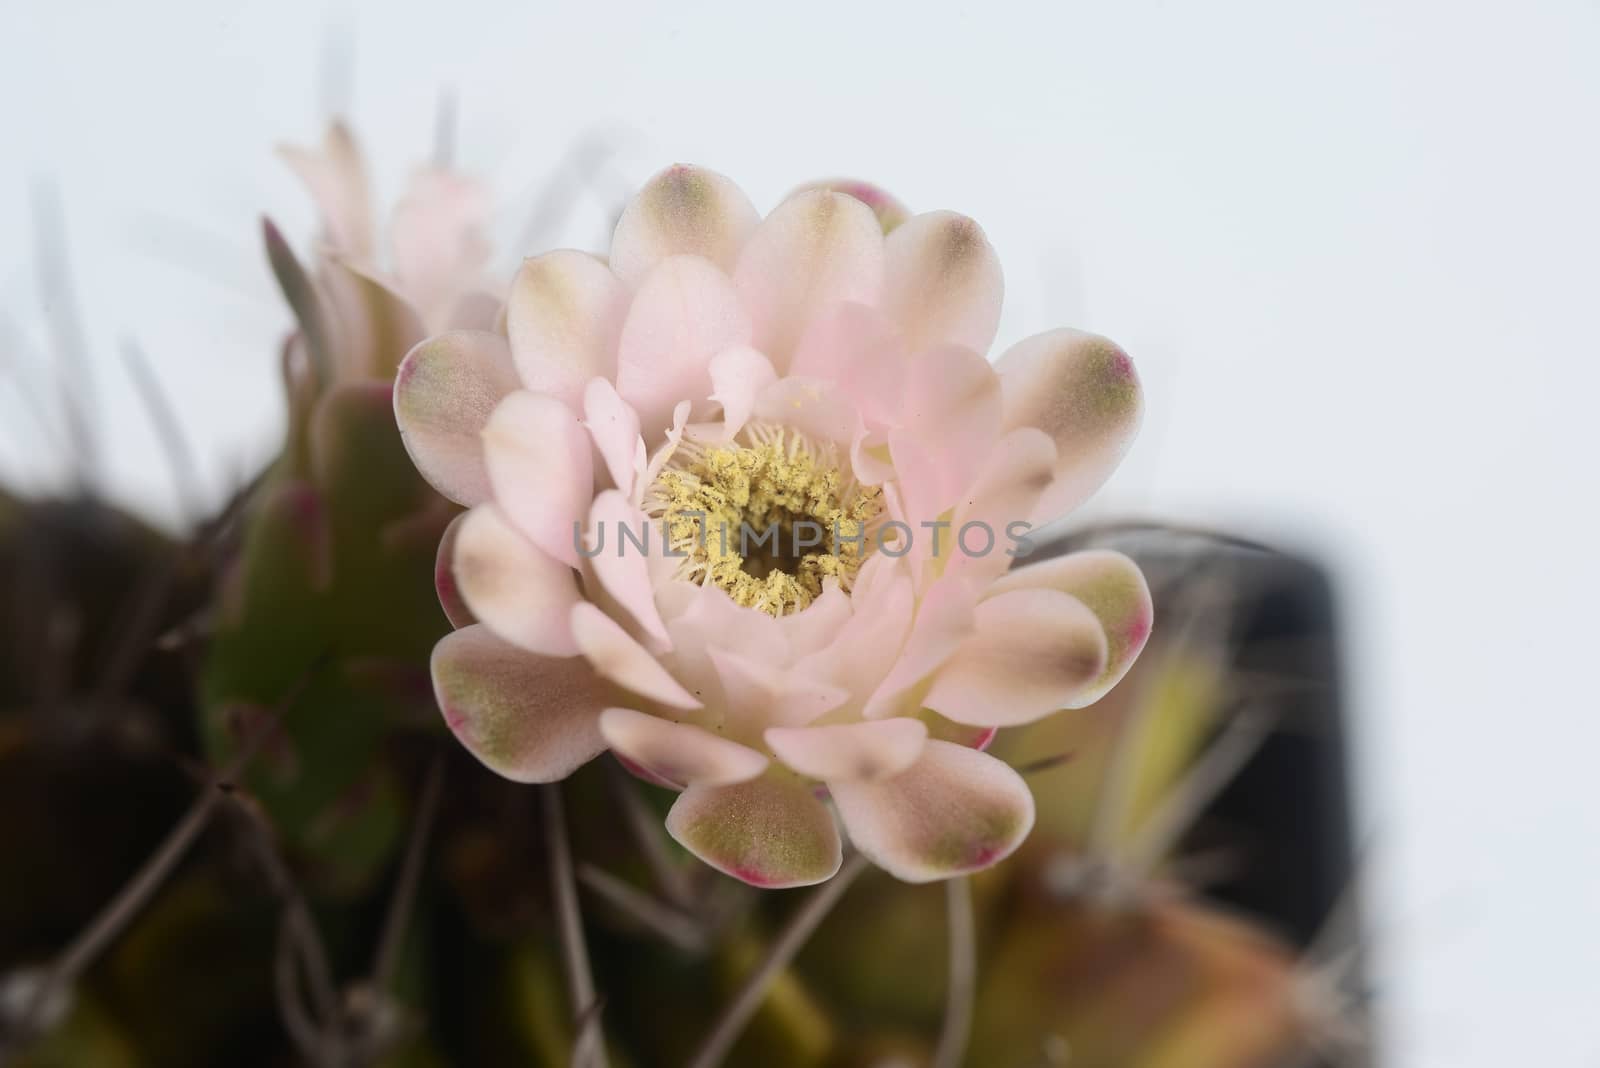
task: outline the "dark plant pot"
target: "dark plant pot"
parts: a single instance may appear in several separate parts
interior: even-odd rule
[[[1354,946],[1360,930],[1349,749],[1350,727],[1344,702],[1341,624],[1334,577],[1316,560],[1232,535],[1154,524],[1127,523],[1095,527],[1041,547],[1036,559],[1091,547],[1116,549],[1136,559],[1150,581],[1157,609],[1157,627],[1182,625],[1174,616],[1178,606],[1200,597],[1208,626],[1225,626],[1228,673],[1237,689],[1228,707],[1233,715],[1253,705],[1270,709],[1275,728],[1206,810],[1183,844],[1188,851],[1226,850],[1237,860],[1205,887],[1205,897],[1265,924],[1303,952],[1319,943]],[[1366,985],[1360,973],[1353,985]],[[1357,1063],[1371,1064],[1370,1053]]]

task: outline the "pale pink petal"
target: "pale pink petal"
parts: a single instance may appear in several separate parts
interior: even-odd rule
[[[404,295],[395,290],[390,281],[376,274],[371,268],[352,260],[336,259],[326,262],[326,277],[334,297],[334,311],[344,346],[341,361],[350,372],[392,379],[404,357],[429,334],[419,315]]]
[[[691,601],[678,619],[682,627],[696,632],[705,645],[713,645],[752,660],[772,665],[782,665],[790,660],[784,625],[776,618],[764,612],[736,604],[726,592],[714,585],[696,586]]]
[[[692,405],[689,400],[682,400],[674,407],[670,423],[663,436],[665,442],[648,458],[643,484],[648,485],[654,481],[670,460],[684,437]]]
[[[616,488],[625,495],[632,495],[636,479],[643,473],[643,448],[638,417],[631,407],[619,396],[610,382],[603,378],[595,378],[588,383],[583,392],[583,425],[588,431]]]
[[[975,631],[939,670],[924,701],[925,706],[957,722],[978,726],[1007,726],[1030,722],[1068,706],[1103,674],[1107,660],[1107,644],[1104,630],[1092,612],[1078,599],[1055,590],[1025,589],[1003,593],[982,602],[976,610]]]
[[[845,178],[835,178],[815,181],[801,186],[797,193],[813,189],[827,189],[849,195],[862,202],[873,211],[883,233],[888,234],[911,217],[911,213],[902,202],[878,186],[861,180]]]
[[[788,614],[778,620],[787,640],[791,655],[797,659],[821,650],[834,639],[851,614],[851,600],[834,578],[824,578],[823,591],[804,611]]]
[[[518,782],[551,782],[563,779],[607,747],[598,727],[599,715],[613,694],[582,658],[555,658],[531,654],[497,638],[485,627],[476,624],[447,635],[433,649],[431,668],[436,699],[448,725],[468,751],[494,772]]]
[[[478,621],[467,606],[455,578],[454,570],[455,548],[460,529],[469,513],[462,513],[454,518],[445,529],[440,539],[435,560],[435,580],[436,592],[446,617],[453,627],[460,630]]]
[[[985,447],[1001,419],[1001,383],[994,369],[980,353],[963,345],[939,342],[917,354],[915,373],[907,376],[902,397],[901,426],[926,436],[939,432],[963,437],[966,447],[979,448]],[[956,420],[964,420],[963,425],[951,425]]]
[[[998,733],[999,728],[991,726],[987,727],[980,727],[957,723],[924,708],[918,715],[928,726],[930,739],[950,742],[980,751],[987,750]]]
[[[1153,626],[1154,612],[1149,586],[1136,563],[1123,554],[1109,550],[1085,550],[1023,567],[1001,578],[990,588],[992,595],[1020,589],[1043,588],[1067,593],[1085,604],[1097,618],[1106,632],[1108,651],[1106,670],[1084,691],[1077,696],[1066,707],[1082,707],[1095,702],[1119,682],[1142,651]]]
[[[659,661],[625,631],[619,624],[590,602],[580,602],[570,609],[570,626],[577,647],[593,666],[597,673],[631,692],[674,708],[693,710],[702,707],[702,702],[684,688]]]
[[[975,629],[977,590],[961,577],[946,575],[931,584],[920,601],[911,631],[897,661],[866,705],[863,714],[866,719],[877,719],[904,711],[901,706],[914,689],[948,658]],[[942,535],[948,539],[952,535],[946,530]]]
[[[767,768],[769,760],[761,753],[692,724],[680,723],[626,708],[614,707],[601,712],[600,731],[613,749],[663,779],[681,785],[724,786],[755,778]]]
[[[684,789],[684,784],[673,781],[657,774],[647,768],[620,754],[614,754],[619,764],[628,772],[648,784],[665,788],[677,792]]]
[[[534,546],[494,505],[480,505],[467,514],[456,527],[453,560],[454,585],[471,614],[505,640],[533,652],[549,656],[574,656],[578,651],[567,619],[579,596],[572,569]]]
[[[616,346],[628,300],[627,290],[606,265],[585,252],[560,250],[526,260],[513,281],[507,306],[506,325],[515,362],[525,385],[531,390],[553,394],[577,410],[585,384],[596,376],[611,378],[616,374]]]
[[[483,231],[493,209],[489,190],[482,182],[451,170],[430,166],[417,169],[405,194],[394,209],[389,232],[395,274],[401,288],[429,325],[442,326],[465,291],[480,283],[493,250]]]
[[[520,390],[506,396],[493,411],[481,434],[485,462],[495,501],[515,524],[547,554],[572,566],[578,565],[577,526],[594,496],[593,448],[589,437],[570,408],[550,395]]]
[[[859,571],[852,597],[853,615],[826,649],[798,660],[793,673],[798,678],[812,678],[844,689],[852,695],[852,706],[859,709],[887,674],[897,658],[911,626],[914,607],[914,590],[911,578],[895,560],[873,566],[884,557],[874,557]]]
[[[938,476],[933,508],[921,514],[936,515],[953,505],[977,476],[999,435],[1001,423],[1001,384],[994,370],[980,354],[961,346],[941,343],[917,355],[917,371],[906,379],[900,425],[905,429],[889,436],[891,455],[905,434],[915,437],[931,454]]]
[[[885,435],[869,432],[863,427],[857,433],[851,447],[851,469],[858,481],[865,485],[881,485],[895,477],[896,471]]]
[[[505,340],[489,333],[457,331],[436,336],[414,347],[398,369],[394,391],[394,409],[402,440],[418,470],[444,497],[469,506],[485,501],[491,495],[480,435],[496,405],[519,385]]]
[[[905,332],[913,352],[949,341],[986,354],[997,330],[1003,292],[1003,281],[999,263],[982,229],[971,219],[952,212],[942,211],[919,214],[895,229],[886,240],[886,285],[883,305]]]
[[[709,371],[713,389],[710,397],[723,408],[723,424],[719,437],[725,441],[738,434],[748,420],[754,408],[757,395],[777,381],[777,375],[768,359],[760,352],[748,346],[736,346],[720,353],[710,361]]]
[[[917,355],[918,370],[906,380],[900,423],[903,428],[891,431],[887,438],[907,515],[919,525],[943,515],[960,501],[984,467],[999,434],[1001,413],[1000,381],[991,366],[974,351],[958,345],[938,344]],[[931,552],[932,545],[919,538],[910,560],[918,561]]]
[[[774,773],[728,787],[691,786],[676,800],[667,817],[666,828],[676,841],[713,868],[751,885],[764,888],[786,888],[820,883],[831,877],[842,863],[842,846],[833,817],[807,784],[791,775]]]
[[[341,121],[329,123],[319,150],[287,145],[278,146],[278,155],[287,163],[309,190],[321,214],[325,241],[338,253],[369,259],[373,251],[373,217],[369,184],[361,154],[350,131]]]
[[[722,589],[711,585],[674,581],[658,585],[658,602],[667,621],[673,649],[667,658],[676,677],[720,715],[729,705],[721,675],[713,659],[713,646],[757,664],[780,665],[787,662],[787,646],[783,629],[778,620],[766,613],[736,605]]]
[[[835,383],[817,379],[791,378],[780,380],[762,391],[756,400],[755,415],[762,419],[781,423],[806,435],[816,442],[830,442],[847,447],[855,437],[860,424],[855,407]]]
[[[892,778],[913,765],[921,754],[928,732],[925,723],[912,718],[892,718],[874,721],[795,727],[772,727],[765,732],[764,738],[779,760],[798,773],[833,784],[842,782],[875,781]]]
[[[674,407],[681,401],[703,402],[712,391],[709,366],[713,356],[735,345],[750,343],[751,322],[731,281],[709,261],[696,256],[675,256],[664,261],[646,277],[624,319],[618,350],[617,390],[638,412],[648,440],[667,425]]]
[[[612,241],[609,261],[612,270],[627,284],[638,287],[648,273],[668,257],[685,254],[703,257],[727,272],[733,269],[740,251],[759,222],[759,214],[741,190],[726,177],[704,168],[676,165],[654,176],[639,192],[620,215]]]
[[[767,724],[794,726],[810,723],[842,705],[850,696],[850,691],[803,670],[786,669],[713,647],[706,651],[716,671],[723,696],[724,723],[731,729],[752,733]]]
[[[999,439],[986,464],[955,510],[951,525],[950,553],[946,573],[961,576],[980,587],[1008,570],[1016,558],[1025,553],[1024,547],[1040,495],[1052,484],[1057,450],[1045,434],[1032,428],[1017,428]]]
[[[1026,784],[1012,768],[986,754],[950,742],[928,740],[919,759],[909,770],[887,781],[830,783],[830,791],[851,842],[872,862],[903,881],[918,883],[943,879],[986,869],[1012,853],[1032,829],[1035,817],[1034,801]]]
[[[884,272],[883,234],[874,215],[862,202],[843,194],[818,189],[796,195],[782,204],[758,226],[740,256],[733,278],[753,319],[755,345],[781,369],[787,366],[796,343],[810,322],[834,310],[842,301],[876,304],[881,292]]]
[[[790,376],[837,382],[858,409],[869,427],[879,428],[899,425],[904,382],[908,374],[908,354],[897,326],[878,309],[847,302],[814,321],[802,336],[788,372]]]
[[[661,553],[662,537],[659,528],[652,523],[617,490],[608,490],[596,497],[589,512],[589,524],[585,534],[585,554],[603,589],[636,621],[646,634],[665,645],[669,641],[665,626],[655,602],[648,553]]]
[[[1004,425],[1008,428],[1028,426],[1040,429],[1054,440],[1058,453],[1054,484],[1043,494],[1034,518],[1042,524],[1068,513],[1095,492],[1120,461],[1136,433],[1142,417],[1143,400],[1140,385],[1131,360],[1118,346],[1103,337],[1063,328],[1029,338],[1010,348],[998,362],[1004,400]]]

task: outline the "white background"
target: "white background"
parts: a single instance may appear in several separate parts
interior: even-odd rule
[[[1600,730],[1594,680],[1596,406],[1600,374],[1600,9],[1593,3],[1166,3],[934,4],[373,4],[331,16],[317,5],[283,0],[0,5],[0,309],[34,349],[5,344],[0,386],[0,473],[35,487],[61,477],[44,429],[57,415],[13,390],[21,376],[50,395],[45,324],[31,253],[30,186],[50,180],[62,193],[96,381],[90,404],[110,455],[99,482],[156,515],[174,516],[172,481],[120,364],[119,337],[137,337],[178,406],[212,496],[272,450],[280,422],[273,353],[286,321],[259,255],[255,217],[268,210],[304,245],[313,215],[269,148],[278,139],[312,140],[329,105],[347,106],[391,196],[411,162],[429,151],[439,88],[454,85],[461,109],[459,160],[489,176],[501,199],[501,251],[514,264],[536,195],[579,142],[611,146],[615,157],[568,220],[536,241],[600,245],[610,201],[667,161],[699,161],[733,176],[765,207],[805,178],[844,172],[877,180],[917,208],[956,207],[984,223],[1008,271],[1002,343],[1065,322],[1118,338],[1139,361],[1150,399],[1146,432],[1094,511],[1211,521],[1315,550],[1339,569],[1353,668],[1365,834],[1373,838],[1388,1063],[1403,1068],[1600,1064],[1600,837],[1595,830]]]

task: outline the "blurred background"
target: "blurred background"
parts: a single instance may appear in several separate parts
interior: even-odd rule
[[[312,2],[5,3],[0,4],[0,321],[10,355],[0,371],[0,482],[36,492],[74,478],[50,442],[67,430],[51,375],[52,319],[67,306],[36,259],[38,224],[59,203],[89,365],[76,388],[100,446],[88,476],[103,493],[166,526],[214,506],[279,448],[284,415],[274,355],[288,321],[257,243],[262,212],[303,242],[315,217],[271,146],[315,141],[329,113],[349,115],[388,200],[433,144],[442,95],[455,100],[457,164],[490,180],[501,208],[495,239],[508,276],[523,255],[560,244],[602,248],[618,203],[668,161],[702,162],[735,178],[765,210],[801,180],[844,173],[883,184],[915,209],[956,208],[983,223],[1008,273],[1000,345],[1062,323],[1110,335],[1135,356],[1149,394],[1146,425],[1125,466],[1079,519],[1139,518],[1206,525],[1284,545],[1319,560],[1336,581],[1369,928],[1386,1063],[1399,1068],[1600,1064],[1592,1007],[1600,1001],[1600,854],[1593,770],[1600,726],[1585,670],[1594,641],[1595,397],[1600,394],[1600,72],[1600,8],[1593,3],[1095,4],[349,4],[333,10]],[[142,349],[197,455],[202,501],[183,500],[120,352],[130,338]]]

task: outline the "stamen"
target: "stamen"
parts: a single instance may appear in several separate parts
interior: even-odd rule
[[[721,587],[739,604],[779,616],[803,610],[821,595],[829,578],[848,591],[873,541],[872,535],[882,511],[881,490],[860,486],[831,445],[819,446],[804,435],[776,424],[751,424],[731,443],[715,447],[684,440],[654,481],[644,503],[648,515],[663,521],[667,544],[682,557],[677,577]]]

